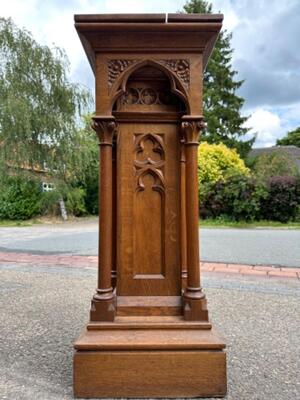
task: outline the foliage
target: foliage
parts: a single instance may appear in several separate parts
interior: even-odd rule
[[[207,128],[203,135],[203,140],[213,143],[223,142],[229,147],[237,148],[238,152],[243,156],[249,152],[254,140],[246,141],[239,140],[249,131],[244,125],[248,117],[241,116],[241,109],[244,103],[244,99],[238,96],[236,92],[241,86],[244,81],[234,79],[237,73],[232,67],[232,56],[233,50],[230,46],[232,35],[223,30],[219,36],[214,49],[207,66],[204,75],[204,116],[207,124]],[[186,13],[212,13],[212,5],[208,2],[204,0],[189,0],[183,8]]]
[[[293,145],[299,147],[300,147],[300,127],[299,127],[292,131],[289,131],[286,136],[281,139],[278,139],[276,143],[278,145]]]
[[[200,214],[202,218],[214,218],[218,217],[227,218],[237,221],[244,220],[255,220],[260,218],[260,207],[262,199],[267,198],[267,191],[263,185],[259,184],[251,178],[243,175],[236,175],[228,178],[226,182],[220,181],[207,185],[204,197],[201,203],[200,210]]]
[[[296,176],[299,174],[297,166],[295,164],[287,154],[283,154],[279,152],[275,152],[270,154],[263,154],[258,156],[254,158],[252,168],[253,172],[257,178],[265,180],[266,179],[273,176]]]
[[[300,182],[298,178],[287,176],[279,176],[275,177],[270,177],[267,181],[267,185],[268,195],[262,203],[262,212],[263,218],[285,222],[293,219],[297,216],[298,210],[300,203]]]
[[[75,163],[77,159],[77,173],[73,175],[72,185],[83,189],[85,193],[85,206],[88,213],[93,214],[98,214],[98,186],[99,162],[97,138],[96,134],[91,127],[91,122],[92,114],[84,115],[84,125],[78,132],[76,136],[76,141],[77,145],[76,152],[74,152]]]
[[[42,195],[40,183],[38,181],[19,176],[11,176],[1,180],[0,184],[1,188],[0,193],[0,219],[9,219],[22,220],[31,218],[34,216],[39,214],[41,210],[42,199]]]
[[[87,212],[84,199],[85,199],[85,193],[84,189],[80,188],[74,188],[70,190],[69,190],[66,195],[66,206],[67,212],[75,216],[81,216],[86,214]]]
[[[210,144],[206,142],[202,142],[199,147],[198,154],[198,174],[199,186],[205,183],[213,183],[219,181],[224,181],[231,176],[239,174],[242,175],[249,175],[249,171],[244,162],[239,156],[235,149],[230,149],[223,144]]]
[[[61,197],[60,191],[56,190],[52,190],[54,191],[44,192],[41,201],[41,210],[40,210],[42,215],[49,215],[54,216],[59,215],[60,212],[59,207],[59,200]]]
[[[254,221],[246,221],[242,220],[238,221],[234,221],[226,216],[224,217],[218,217],[214,219],[207,218],[200,220],[200,226],[207,228],[226,228],[230,227],[237,228],[244,228],[246,229],[268,227],[266,228],[277,228],[300,229],[300,222],[292,222],[284,223],[277,221],[264,220]]]
[[[7,165],[33,167],[39,168],[46,163],[50,173],[54,171],[62,176],[66,174],[65,164],[70,164],[71,157],[74,152],[74,143],[76,136],[78,117],[82,110],[90,104],[90,94],[75,84],[69,82],[67,77],[68,61],[63,51],[58,48],[51,49],[46,46],[42,46],[35,41],[29,32],[20,29],[9,19],[0,18],[0,88],[1,96],[0,119],[0,167]],[[75,170],[77,165],[72,163]]]
[[[300,197],[300,182],[299,178],[287,176],[269,177],[265,184],[260,180],[256,180],[251,177],[235,175],[227,179],[226,182],[220,181],[208,184],[204,184],[202,199],[200,203],[200,215],[202,219],[210,218],[219,219],[227,221],[243,221],[268,220],[279,221],[283,223],[295,220],[299,217]]]

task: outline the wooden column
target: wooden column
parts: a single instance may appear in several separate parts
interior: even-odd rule
[[[187,286],[184,292],[183,298],[184,316],[185,320],[199,320],[208,321],[208,313],[206,303],[206,299],[201,287],[200,280],[199,245],[199,225],[198,221],[199,217],[198,188],[198,164],[197,160],[199,140],[199,133],[203,126],[203,116],[184,116],[182,119],[182,127],[185,143],[186,171],[186,218],[187,240]]]
[[[112,202],[113,207],[112,212],[112,225],[113,223],[112,232],[112,272],[111,270],[112,286],[114,290],[116,288],[117,278],[117,265],[116,249],[117,221],[116,214],[117,216],[117,164],[116,166],[117,160],[117,135],[114,135],[112,145],[112,197],[113,195]]]
[[[185,145],[184,136],[181,140],[181,156],[180,160],[181,172],[181,181],[180,179],[181,187],[181,268],[182,288],[185,289],[187,284],[187,252],[186,248],[187,244],[186,231],[186,168]]]
[[[99,212],[99,243],[98,286],[92,300],[90,316],[91,321],[113,321],[115,314],[115,295],[113,291],[112,282],[113,242],[112,244],[113,232],[113,177],[112,150],[113,142],[116,131],[115,117],[93,117],[93,127],[98,136],[100,149],[99,192],[100,205]]]

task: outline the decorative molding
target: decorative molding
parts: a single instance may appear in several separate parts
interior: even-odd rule
[[[164,60],[159,60],[159,62],[168,68],[173,72],[176,74],[176,75],[181,81],[186,89],[189,89],[190,83],[190,61],[187,59],[166,59]]]
[[[112,60],[108,60],[108,84],[109,88],[111,88],[116,80],[120,75],[123,72],[132,64],[136,62],[138,60],[118,59],[110,59]]]
[[[166,67],[174,73],[180,80],[185,88],[189,90],[190,82],[190,61],[187,59],[162,59],[158,60],[153,60],[151,61],[156,62]],[[139,61],[135,59],[111,59],[107,61],[108,67],[108,85],[110,89],[118,77],[131,65]]]
[[[115,121],[114,117],[108,117],[104,118],[98,117],[93,117],[92,127],[96,132],[98,136],[100,145],[108,145],[112,146],[114,138],[116,134],[117,130],[117,124]]]
[[[160,105],[169,106],[175,104],[177,98],[168,90],[164,90],[162,89],[158,90],[150,87],[142,88],[134,88],[132,87],[127,89],[125,93],[121,98],[121,103],[124,105]]]
[[[204,129],[205,125],[203,118],[200,118],[196,119],[192,119],[184,120],[181,124],[182,135],[183,135],[185,145],[198,145],[199,143],[199,139],[200,131]]]
[[[135,156],[134,165],[137,181],[136,190],[141,191],[145,190],[144,179],[145,176],[150,174],[153,178],[153,190],[163,192],[165,187],[163,169],[165,162],[165,148],[162,135],[148,133],[146,134],[135,134]]]

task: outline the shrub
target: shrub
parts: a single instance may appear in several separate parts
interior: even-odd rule
[[[85,205],[88,213],[93,215],[98,214],[98,190],[99,192],[98,185],[98,173],[95,173],[95,175],[86,179],[86,183],[85,190],[86,194],[85,199]]]
[[[67,212],[74,215],[75,216],[81,216],[86,214],[87,212],[85,205],[85,199],[86,193],[84,189],[80,188],[74,188],[69,190],[68,190],[66,194],[66,201],[65,205],[66,205]]]
[[[36,180],[20,176],[10,176],[0,181],[1,188],[0,193],[0,219],[5,219],[20,220],[29,219],[40,213],[41,207],[42,193],[40,183]]]
[[[212,218],[221,217],[238,221],[241,220],[254,220],[260,218],[261,206],[261,201],[268,196],[265,186],[257,182],[252,178],[242,175],[236,175],[228,178],[226,182],[222,181],[206,185],[203,196],[203,200],[200,203],[200,216],[203,218]]]
[[[273,176],[296,176],[299,174],[298,169],[294,161],[286,154],[284,154],[277,152],[270,154],[263,154],[255,158],[254,157],[252,170],[257,178],[265,180]]]
[[[268,196],[266,198],[262,203],[262,214],[265,219],[276,220],[283,222],[287,222],[292,219],[296,218],[298,213],[300,202],[300,184],[299,180],[295,177],[287,176],[279,176],[275,177],[270,177],[266,183],[268,192]]]
[[[61,194],[56,190],[52,190],[54,191],[44,192],[43,194],[41,202],[41,214],[48,215],[52,215],[52,216],[61,214],[60,213],[59,204],[59,199],[61,198]]]
[[[243,175],[248,176],[250,171],[245,165],[243,160],[239,156],[235,149],[230,149],[223,144],[209,144],[206,142],[202,142],[199,147],[198,156],[198,174],[199,184],[200,188],[203,183],[212,183],[220,181],[226,181],[230,176],[239,175]]]

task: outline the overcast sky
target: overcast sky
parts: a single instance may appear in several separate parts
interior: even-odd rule
[[[285,135],[287,131],[300,126],[300,0],[212,0],[214,11],[224,13],[224,28],[233,33],[232,46],[234,48],[233,65],[238,74],[238,79],[246,80],[238,93],[245,98],[244,115],[251,115],[247,123],[257,135],[255,147],[265,147],[275,144],[276,139]],[[11,0],[0,0],[0,16],[11,17],[17,25],[31,31],[37,41],[50,46],[55,45],[65,49],[71,64],[70,78],[93,89],[93,75],[73,25],[73,14],[88,13],[148,13],[175,12],[182,9],[185,0]]]

